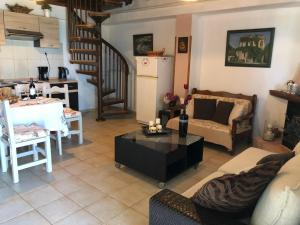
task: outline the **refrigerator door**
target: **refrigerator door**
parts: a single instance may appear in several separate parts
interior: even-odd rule
[[[138,121],[142,123],[147,123],[152,120],[152,121],[155,120],[157,112],[156,98],[157,88],[157,78],[153,77],[145,76],[137,76],[137,87],[136,108],[136,113],[137,121]]]
[[[157,77],[158,71],[158,65],[157,61],[158,61],[156,57],[138,57],[136,58],[137,64],[137,76],[141,75],[145,75],[155,77]]]

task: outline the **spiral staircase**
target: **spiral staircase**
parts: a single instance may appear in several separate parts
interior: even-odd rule
[[[61,0],[50,0],[46,3],[58,5],[67,6],[68,24],[68,29],[69,51],[71,55],[70,63],[79,65],[77,73],[83,75],[88,76],[87,82],[91,85],[95,85],[97,92],[97,120],[104,120],[105,116],[119,114],[124,114],[128,113],[128,79],[129,69],[127,61],[119,51],[108,42],[102,38],[102,24],[106,19],[110,17],[110,14],[104,11],[132,3],[131,0],[69,0],[65,1]]]

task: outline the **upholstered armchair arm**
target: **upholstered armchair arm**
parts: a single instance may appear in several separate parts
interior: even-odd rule
[[[251,113],[249,114],[235,118],[232,122],[232,133],[234,136],[237,132],[237,128],[238,124],[240,124],[244,121],[252,121],[252,118],[255,116]],[[251,125],[251,122],[250,123]]]
[[[206,209],[200,207],[194,204],[191,199],[185,197],[170,190],[167,189],[162,191],[151,197],[150,201],[149,214],[149,225],[234,225],[245,225],[234,219],[230,215]]]

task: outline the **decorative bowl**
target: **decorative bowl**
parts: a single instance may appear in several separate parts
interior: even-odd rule
[[[155,51],[151,51],[147,52],[147,55],[151,57],[160,56],[164,56],[165,52],[165,48],[161,49],[163,50]]]
[[[13,5],[6,4],[6,7],[12,12],[20,13],[29,14],[33,9],[28,8],[28,7],[17,4]]]

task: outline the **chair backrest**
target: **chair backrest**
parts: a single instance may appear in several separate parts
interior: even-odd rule
[[[47,95],[51,98],[53,94],[64,94],[63,96],[65,97],[61,98],[60,96],[60,98],[63,102],[63,103],[66,107],[70,107],[69,99],[69,95],[68,86],[67,84],[64,84],[64,87],[52,86],[54,87],[49,88],[45,88],[43,91],[43,96],[47,97]]]
[[[10,143],[15,141],[13,140],[15,140],[13,123],[11,115],[11,111],[8,99],[0,102],[0,115],[1,113],[0,123],[2,128],[1,132],[1,136],[3,135],[2,132],[4,131],[7,136],[8,134],[8,139]]]

